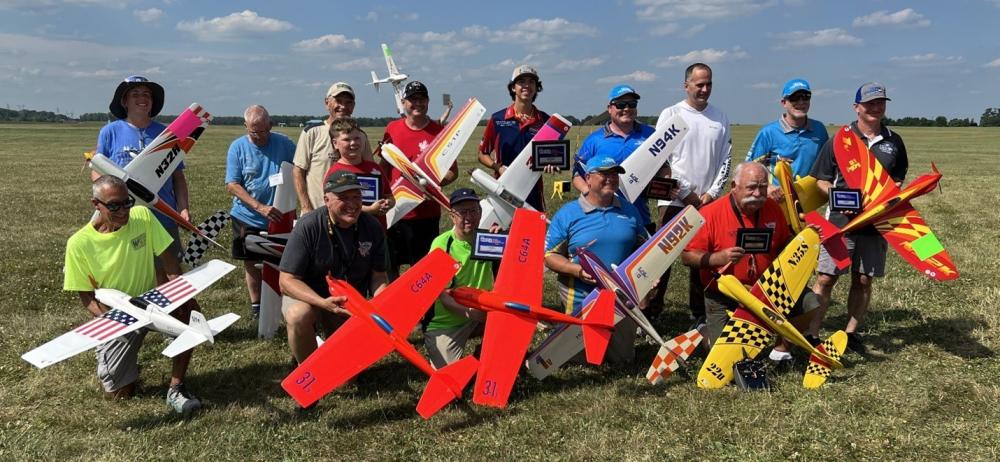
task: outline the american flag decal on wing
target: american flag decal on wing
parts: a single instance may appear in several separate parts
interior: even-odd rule
[[[175,279],[147,292],[140,297],[141,299],[157,305],[162,308],[166,307],[175,301],[196,292],[196,288],[189,283],[184,277],[177,277]]]
[[[101,316],[86,323],[77,328],[73,332],[102,341],[114,336],[117,332],[136,322],[138,320],[123,311],[115,309],[107,312]]]

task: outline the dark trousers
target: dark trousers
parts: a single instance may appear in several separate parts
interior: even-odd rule
[[[700,277],[700,270],[688,267],[689,285],[688,297],[691,315],[696,319],[705,315],[705,309],[704,294],[705,290]],[[664,299],[671,273],[671,269],[669,267],[666,272],[661,277],[655,293],[649,304],[649,310],[648,317],[652,319],[659,315],[664,303]],[[676,206],[667,206],[660,220],[660,228],[681,212],[685,208]]]

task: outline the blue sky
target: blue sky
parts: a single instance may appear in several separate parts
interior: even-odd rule
[[[1000,106],[1000,44],[995,31],[1000,19],[1000,0],[914,1],[702,0],[612,0],[600,2],[516,1],[316,2],[145,0],[0,0],[0,107],[44,109],[76,114],[105,111],[116,83],[127,74],[143,74],[167,87],[166,113],[174,114],[195,100],[215,114],[237,115],[250,103],[265,104],[275,114],[323,114],[322,97],[328,85],[337,80],[349,81],[358,93],[357,116],[384,116],[394,112],[390,94],[364,85],[373,70],[385,75],[379,44],[388,42],[402,71],[427,84],[432,94],[432,113],[440,111],[440,93],[450,93],[457,102],[476,95],[491,112],[509,103],[505,85],[515,64],[528,63],[539,69],[545,88],[537,103],[543,110],[581,117],[603,111],[608,90],[616,83],[631,83],[642,95],[640,114],[653,115],[682,98],[683,68],[701,60],[713,66],[715,87],[711,100],[738,123],[763,123],[777,116],[780,85],[789,78],[806,77],[815,89],[811,116],[833,124],[851,119],[853,93],[862,82],[874,79],[887,85],[891,99],[888,116],[979,117],[987,106]]]

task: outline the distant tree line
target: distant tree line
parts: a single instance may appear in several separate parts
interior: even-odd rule
[[[13,110],[0,108],[0,121],[9,122],[65,122],[73,120],[66,116],[61,114],[57,114],[49,111],[39,111],[23,109],[19,110]]]
[[[980,126],[1000,126],[1000,108],[987,108],[981,117],[980,122]]]
[[[938,127],[971,127],[978,126],[976,121],[971,118],[966,119],[958,118],[949,119],[944,116],[937,116],[936,118],[930,119],[923,117],[905,117],[897,119],[892,119],[887,117],[882,120],[885,125],[896,126]]]

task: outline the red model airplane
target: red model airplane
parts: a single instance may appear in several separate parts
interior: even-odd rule
[[[604,289],[595,300],[588,316],[583,320],[541,306],[543,283],[544,238],[546,221],[542,213],[520,208],[515,210],[511,231],[508,237],[494,289],[490,292],[475,288],[461,287],[448,291],[459,304],[487,311],[486,325],[482,345],[478,375],[474,390],[473,403],[495,407],[505,407],[539,320],[582,325],[588,363],[601,364],[613,329],[615,294]]]
[[[461,396],[464,387],[478,368],[478,362],[472,355],[436,371],[418,351],[408,342],[407,337],[427,309],[450,282],[457,271],[457,263],[442,250],[436,249],[412,267],[369,302],[345,281],[328,278],[331,294],[347,296],[345,308],[353,314],[334,334],[282,381],[282,387],[303,407],[308,406],[349,380],[366,368],[394,350],[431,377],[415,410],[427,420],[447,404]]]
[[[959,275],[956,267],[942,245],[923,219],[910,203],[913,198],[926,194],[937,187],[942,175],[932,162],[932,173],[919,176],[904,189],[900,190],[883,166],[848,126],[838,131],[833,141],[836,160],[847,185],[862,191],[863,210],[842,228],[837,228],[814,212],[806,216],[807,222],[821,227],[824,242],[871,224],[875,227],[904,260],[930,278],[940,281],[956,279]],[[835,259],[843,259],[847,255],[830,255]]]

